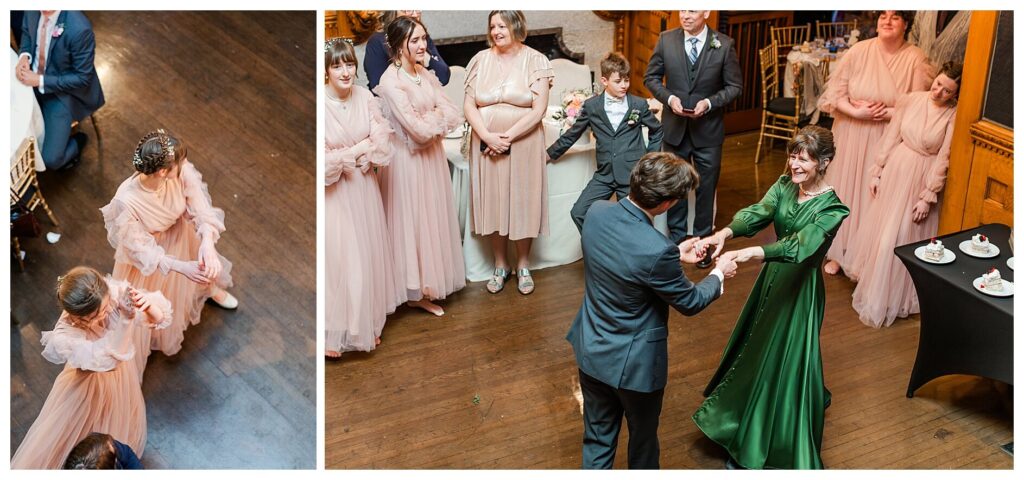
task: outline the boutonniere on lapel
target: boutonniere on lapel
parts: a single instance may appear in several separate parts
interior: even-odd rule
[[[52,33],[52,38],[56,39],[60,37],[64,32],[64,23],[60,23],[55,26],[55,27]]]
[[[627,125],[631,126],[636,124],[639,120],[640,116],[640,111],[637,109],[632,109],[627,118]]]
[[[721,48],[721,43],[718,38],[717,34],[712,33],[712,38],[710,43],[710,47],[714,49],[717,49]]]

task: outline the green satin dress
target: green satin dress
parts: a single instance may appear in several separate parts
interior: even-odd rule
[[[823,469],[820,455],[825,409],[831,396],[824,386],[819,336],[824,313],[825,287],[820,265],[838,229],[850,211],[831,191],[798,204],[798,187],[784,174],[769,190],[761,201],[738,212],[729,226],[736,236],[751,236],[773,223],[779,241],[764,246],[765,262],[741,313],[717,371],[704,392],[707,398],[693,416],[694,422],[708,437],[726,448],[735,461],[744,468]]]

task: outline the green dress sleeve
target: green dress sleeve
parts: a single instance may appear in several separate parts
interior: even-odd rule
[[[815,254],[822,245],[836,234],[842,222],[850,213],[849,208],[836,200],[816,213],[813,220],[796,232],[763,247],[766,261],[774,260],[789,263],[800,263]]]
[[[784,175],[774,184],[768,190],[761,201],[738,211],[734,216],[733,220],[728,227],[732,230],[734,237],[742,236],[747,237],[752,236],[772,223],[783,191],[783,181],[788,181],[789,177]]]

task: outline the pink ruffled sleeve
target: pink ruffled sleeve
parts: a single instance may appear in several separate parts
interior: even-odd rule
[[[818,99],[817,105],[819,109],[834,116],[838,109],[838,104],[841,99],[848,98],[849,94],[848,88],[851,74],[854,69],[851,65],[855,63],[859,63],[859,58],[862,54],[862,51],[865,47],[866,43],[857,43],[840,60],[833,62],[827,83],[822,94]]]
[[[127,281],[114,279],[108,275],[106,279],[111,297],[118,302],[114,311],[112,321],[117,321],[125,325],[135,325],[158,330],[166,329],[173,322],[173,309],[169,300],[159,291],[151,291],[135,288],[139,293],[148,297],[153,307],[160,311],[162,319],[160,324],[152,324],[148,322],[148,317],[140,312],[126,295],[129,285]]]
[[[368,107],[370,126],[370,133],[369,138],[371,145],[370,151],[366,154],[367,162],[375,165],[382,166],[389,165],[392,151],[391,143],[394,131],[383,115],[379,101],[375,96],[369,99]]]
[[[383,101],[382,106],[386,116],[394,119],[401,127],[404,134],[412,144],[412,148],[423,147],[431,144],[464,121],[461,110],[450,101],[444,93],[439,82],[434,74],[422,69],[420,75],[432,90],[435,105],[428,110],[422,111],[414,107],[406,90],[394,84],[394,80],[383,77],[380,85],[376,87],[375,91]],[[384,76],[394,75],[393,70],[389,69]]]
[[[331,185],[339,181],[343,175],[347,175],[356,169],[356,158],[351,152],[351,148],[331,148],[329,147],[325,149],[325,185]]]
[[[886,126],[882,137],[879,142],[878,152],[874,164],[869,168],[869,177],[880,177],[889,157],[899,144],[902,143],[902,124],[906,109],[910,101],[910,95],[900,95],[894,107],[892,118]]]
[[[104,219],[108,241],[115,250],[115,260],[128,263],[140,270],[143,275],[150,275],[158,269],[165,275],[170,272],[170,266],[174,256],[168,256],[163,248],[156,243],[155,239],[146,229],[142,223],[122,201],[115,197],[110,203],[100,209]]]
[[[475,92],[477,80],[479,73],[479,69],[480,57],[488,50],[484,50],[475,55],[468,64],[466,68],[466,78],[464,84],[465,96],[476,99],[476,94]]]
[[[949,158],[956,116],[955,110],[950,118],[945,130],[945,136],[941,147],[928,171],[925,181],[925,189],[920,193],[919,198],[929,203],[934,204],[938,202],[938,194],[943,190],[947,174],[949,163]]]
[[[222,209],[214,207],[206,185],[202,180],[202,176],[191,162],[183,161],[181,165],[181,179],[187,204],[187,211],[196,225],[197,234],[203,238],[208,238],[215,242],[219,240],[220,234],[225,230],[224,221],[224,213]]]
[[[535,88],[539,81],[547,81],[549,90],[553,85],[554,79],[554,72],[549,59],[542,54],[536,51],[529,51],[530,57],[527,66],[528,71],[527,80],[529,88],[536,96],[540,92]]]
[[[134,357],[134,347],[129,341],[124,349],[112,348],[120,342],[123,329],[111,331],[106,335],[94,341],[87,338],[85,332],[62,322],[52,331],[42,333],[41,342],[43,347],[42,356],[47,360],[56,364],[67,364],[72,367],[80,369],[101,372],[113,370],[120,361],[127,361]]]

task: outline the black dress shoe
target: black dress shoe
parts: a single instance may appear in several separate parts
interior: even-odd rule
[[[712,265],[713,261],[710,254],[709,254],[697,262],[697,267],[701,269],[707,269]]]

